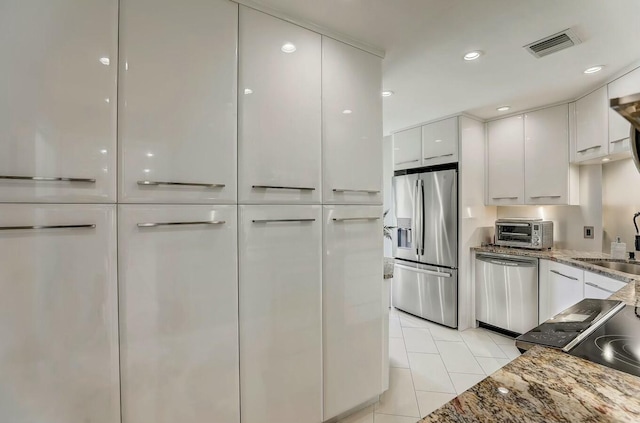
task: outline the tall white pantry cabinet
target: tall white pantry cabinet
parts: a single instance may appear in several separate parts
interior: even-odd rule
[[[36,0],[29,2],[7,0],[3,6],[3,28],[9,42],[0,61],[0,77],[11,82],[0,100],[0,300],[0,415],[10,421],[29,423],[139,423],[144,422],[323,423],[382,394],[382,195],[381,60],[374,55],[272,16],[226,0]]]

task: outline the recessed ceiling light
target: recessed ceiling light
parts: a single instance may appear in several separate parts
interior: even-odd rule
[[[151,152],[149,152],[145,155],[147,155],[147,157],[152,157],[155,155]]]
[[[244,90],[244,94],[247,95],[252,94],[253,92],[253,90],[249,88],[245,88]]]
[[[107,66],[110,64],[110,59],[107,57],[103,57],[99,59],[100,63]]]
[[[602,162],[608,162],[612,159],[608,158],[604,158],[603,157]]]
[[[294,44],[287,42],[289,43],[285,43],[281,48],[282,51],[286,53],[292,53],[296,51],[296,48]]]
[[[482,54],[482,52],[480,51],[472,51],[467,53],[466,53],[463,58],[467,61],[470,61],[478,59]]]
[[[507,111],[510,109],[510,106],[505,106],[507,105],[499,107],[495,110],[502,112]]]
[[[145,174],[146,173],[149,173],[150,171],[150,169],[144,169]]]
[[[382,94],[383,97],[388,97],[394,94],[394,92],[392,91],[383,91]]]
[[[341,112],[344,114],[351,114],[352,112],[352,110],[348,109],[346,109]]]
[[[103,154],[107,154],[107,150],[105,149],[103,149],[99,151],[101,152],[99,153]]]
[[[438,143],[442,142],[442,140],[440,139],[436,139],[435,142]]]
[[[582,73],[587,74],[591,74],[596,73],[602,70],[604,66],[602,65],[598,65],[596,66],[590,67],[583,71],[585,72]]]

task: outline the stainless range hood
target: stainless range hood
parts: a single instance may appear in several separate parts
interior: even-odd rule
[[[640,173],[640,158],[639,154],[640,148],[640,93],[632,95],[613,99],[610,100],[610,106],[629,122],[631,123],[630,138],[633,156],[633,159],[638,170]]]

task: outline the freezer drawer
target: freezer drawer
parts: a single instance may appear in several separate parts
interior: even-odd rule
[[[393,306],[404,311],[453,328],[457,327],[457,270],[448,269],[414,263],[395,263],[394,276],[392,287],[392,298]]]

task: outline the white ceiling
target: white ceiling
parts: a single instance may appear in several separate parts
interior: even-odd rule
[[[292,18],[307,21],[385,50],[383,81],[384,89],[393,90],[395,95],[384,99],[384,134],[418,123],[461,112],[466,112],[485,119],[500,115],[495,108],[504,104],[512,105],[510,113],[575,98],[602,83],[640,59],[640,0],[257,0],[253,2],[284,13]],[[573,28],[584,43],[537,60],[526,51],[522,46],[567,28]],[[463,53],[477,49],[486,52],[479,60],[472,62],[462,60]],[[606,65],[605,69],[597,74],[583,75],[582,70],[597,64]]]

